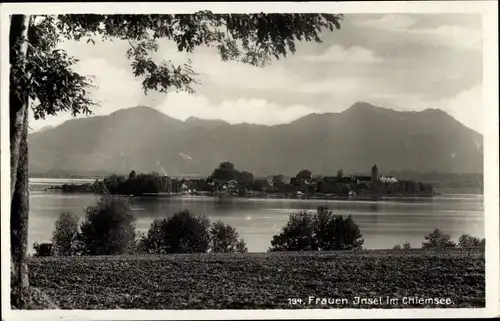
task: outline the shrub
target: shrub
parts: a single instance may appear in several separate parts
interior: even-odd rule
[[[459,239],[458,246],[459,247],[463,249],[478,248],[484,248],[485,246],[485,239],[480,239],[476,237],[471,236],[467,234],[463,234]]]
[[[310,170],[304,169],[305,170],[301,170],[296,176],[296,178],[302,179],[306,179],[308,180],[312,178],[312,174]]]
[[[407,250],[411,249],[411,244],[407,241],[405,239],[405,243],[404,241],[403,245],[398,244],[393,247],[393,250]]]
[[[411,249],[411,243],[407,241],[406,240],[403,244],[402,248],[404,249],[402,250],[407,250]]]
[[[52,254],[52,247],[53,247],[51,243],[44,243],[38,244],[40,243],[36,242],[32,245],[35,251],[34,257],[44,257],[51,256]]]
[[[134,223],[135,219],[131,213],[131,210],[127,200],[123,198],[104,195],[95,206],[90,206],[85,209],[86,215],[84,222],[80,225],[81,234],[80,238],[83,244],[84,250],[84,254],[91,255],[113,255],[129,253],[135,249],[135,245],[136,232]]]
[[[270,251],[316,251],[318,248],[314,235],[314,222],[311,214],[305,211],[291,214],[287,223],[283,228],[279,235],[274,235],[271,241],[271,246]]]
[[[144,193],[157,193],[166,191],[167,187],[167,178],[154,172],[147,174],[136,174],[131,172],[128,179],[120,185],[118,187],[118,192],[122,194],[127,194],[140,195]]]
[[[163,254],[167,253],[167,247],[165,233],[165,229],[167,221],[166,219],[155,219],[152,223],[148,231],[146,236],[143,236],[139,242],[138,248],[140,252],[146,253]]]
[[[210,223],[208,219],[204,217],[198,217],[188,210],[185,210],[174,214],[171,218],[165,219],[157,219],[152,223],[147,236],[141,240],[141,248],[148,253],[192,253],[207,252],[210,246],[210,238],[209,231]]]
[[[425,239],[428,241],[426,242],[422,242],[422,248],[425,249],[435,249],[439,250],[447,248],[452,248],[456,246],[454,242],[450,240],[450,235],[444,234],[441,230],[437,229],[436,228],[433,232],[426,236],[425,235]]]
[[[136,254],[146,254],[150,253],[148,251],[146,242],[147,238],[145,234],[141,232],[138,231],[136,234],[136,240],[137,238],[136,246],[134,252]]]
[[[360,232],[358,225],[354,223],[351,215],[346,218],[339,216],[335,216],[332,211],[325,207],[319,207],[314,217],[315,236],[319,250],[343,250],[360,249],[364,241]]]
[[[225,225],[223,222],[219,221],[212,225],[210,232],[210,250],[213,252],[227,253],[242,252],[247,252],[246,242],[242,239],[238,239],[239,235],[235,228],[234,228],[229,225]]]
[[[101,181],[94,183],[94,189],[101,190],[107,190],[110,194],[131,195],[140,195],[144,193],[157,193],[167,191],[169,184],[169,179],[166,177],[155,172],[147,174],[138,174],[134,171],[131,171],[128,177],[120,176],[114,174],[107,177]]]
[[[117,193],[120,186],[121,185],[126,181],[126,177],[114,174],[103,179],[103,186],[107,192],[112,193],[110,194],[115,194]]]
[[[53,254],[59,256],[69,256],[78,254],[79,250],[79,246],[78,217],[68,212],[63,212],[55,223],[55,229],[52,234]]]
[[[317,251],[361,249],[364,241],[357,224],[355,224],[351,216],[345,218],[341,216],[335,216],[332,211],[325,207],[319,207],[316,214],[311,214],[306,211],[299,212],[291,215],[287,224],[279,235],[273,236],[270,251]]]
[[[237,241],[235,245],[235,252],[243,253],[247,253],[248,251],[248,247],[247,249],[246,242],[242,239],[241,239]]]

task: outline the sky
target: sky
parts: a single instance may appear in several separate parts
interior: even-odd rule
[[[470,128],[482,133],[482,32],[480,15],[466,14],[350,14],[344,16],[340,30],[326,31],[321,36],[323,43],[297,43],[297,53],[284,59],[276,60],[269,66],[261,68],[234,62],[223,62],[212,48],[199,47],[192,54],[180,53],[170,41],[162,40],[154,59],[170,60],[181,64],[191,58],[200,83],[194,86],[195,94],[173,92],[166,94],[152,93],[144,94],[140,79],[134,78],[125,53],[128,47],[127,41],[100,42],[90,43],[69,41],[62,44],[63,49],[80,60],[75,69],[82,74],[93,76],[96,88],[91,91],[91,97],[101,105],[94,109],[95,115],[106,115],[120,109],[143,105],[152,107],[172,117],[182,120],[192,117],[207,119],[221,119],[233,124],[244,122],[271,125],[289,122],[311,113],[341,112],[360,100],[374,105],[402,111],[418,111],[430,108],[441,109]],[[48,125],[57,125],[71,118],[67,112],[41,120],[30,120],[31,130],[37,130]]]

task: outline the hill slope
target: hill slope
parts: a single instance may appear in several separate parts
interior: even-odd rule
[[[304,167],[315,173],[333,173],[341,167],[346,172],[368,172],[373,164],[377,164],[381,171],[398,170],[410,170],[420,172],[482,173],[482,135],[466,127],[444,112],[437,110],[427,110],[420,112],[401,112],[373,106],[367,103],[356,103],[343,113],[311,114],[288,124],[269,126],[250,124],[231,125],[223,121],[205,120],[192,118],[184,122],[169,117],[151,108],[141,106],[118,111],[109,115],[68,121],[59,126],[29,135],[30,173],[71,172],[85,173],[96,172],[110,172],[127,173],[133,169],[139,172],[159,171],[173,175],[194,174],[207,175],[221,162],[229,159],[239,169],[248,170],[258,175],[275,174],[294,175]]]

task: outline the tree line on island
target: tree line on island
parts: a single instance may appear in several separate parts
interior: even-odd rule
[[[60,189],[65,192],[81,192],[108,193],[116,195],[131,195],[138,196],[146,194],[173,193],[244,196],[255,195],[268,195],[318,197],[337,196],[374,195],[378,196],[397,195],[434,195],[433,185],[411,180],[398,180],[394,177],[379,175],[377,165],[372,167],[370,176],[354,175],[344,176],[342,169],[338,170],[335,176],[315,176],[307,169],[302,170],[295,176],[288,179],[283,175],[275,175],[264,178],[257,178],[250,172],[237,170],[233,163],[225,161],[221,163],[208,178],[182,179],[173,179],[155,172],[138,174],[132,170],[128,177],[114,174],[92,183],[79,185],[73,184],[66,184],[56,188]]]
[[[51,243],[34,244],[35,256],[80,256],[143,254],[206,253],[243,253],[248,252],[246,244],[234,227],[219,221],[213,223],[206,217],[197,215],[186,209],[166,218],[156,219],[152,222],[146,234],[139,233],[127,198],[107,194],[101,197],[97,204],[86,208],[84,220],[80,223],[78,217],[68,212],[62,213],[56,222]],[[288,221],[279,234],[273,235],[268,252],[295,251],[327,251],[362,250],[364,242],[359,226],[355,223],[351,215],[344,217],[333,213],[328,207],[320,206],[315,213],[301,211],[291,214]],[[451,248],[473,249],[485,247],[485,240],[465,234],[460,237],[457,245],[449,236],[436,228],[422,243],[422,249],[445,250]],[[402,245],[396,245],[393,250],[411,250],[411,244],[406,242]]]

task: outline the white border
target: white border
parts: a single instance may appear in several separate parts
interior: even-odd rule
[[[0,5],[1,15],[1,94],[0,122],[1,138],[1,182],[2,200],[1,204],[2,276],[2,310],[4,319],[37,320],[53,319],[92,320],[130,320],[147,319],[151,320],[174,319],[184,320],[211,319],[266,319],[279,318],[294,319],[359,318],[363,317],[376,318],[387,318],[438,317],[442,318],[463,317],[493,317],[499,315],[500,292],[499,271],[499,184],[498,116],[499,112],[498,89],[498,14],[496,1],[465,1],[373,2],[285,2],[211,3],[117,3],[9,3]],[[10,292],[10,255],[9,220],[9,175],[10,171],[9,150],[8,94],[9,88],[8,60],[9,50],[8,46],[9,14],[15,13],[36,14],[69,13],[128,13],[132,14],[165,12],[174,13],[191,13],[203,9],[217,13],[228,12],[234,13],[257,12],[273,12],[290,13],[294,12],[369,13],[478,13],[483,15],[483,62],[484,144],[484,181],[486,253],[486,309],[409,309],[387,310],[383,309],[357,310],[352,309],[312,310],[165,310],[161,311],[141,310],[96,310],[12,311],[9,304]]]

